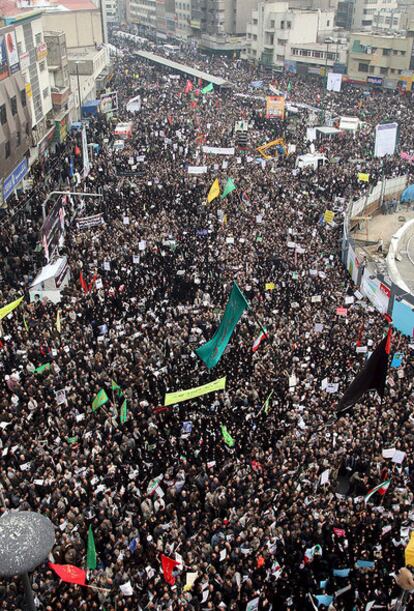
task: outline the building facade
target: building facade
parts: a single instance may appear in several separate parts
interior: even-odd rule
[[[261,1],[257,10],[252,13],[252,19],[247,28],[247,37],[246,48],[243,58],[271,66],[279,70],[287,69],[292,72],[323,74],[326,68],[332,68],[340,64],[345,70],[348,46],[346,38],[333,37],[334,23],[334,11],[326,11],[307,9],[290,9],[288,2],[278,2],[270,4]]]
[[[378,26],[381,15],[384,20],[388,16],[392,22],[394,12],[398,11],[398,5],[396,0],[354,0],[353,7],[352,30],[362,31],[366,30],[370,31]]]
[[[413,37],[379,34],[369,34],[363,32],[351,34],[348,64],[348,77],[354,81],[393,88],[408,75],[411,68]]]
[[[29,170],[29,157],[32,140],[31,135],[32,120],[26,90],[26,82],[21,70],[20,60],[17,49],[15,28],[12,26],[0,28],[0,56],[1,60],[0,67],[0,207],[6,207],[8,199],[20,184]]]

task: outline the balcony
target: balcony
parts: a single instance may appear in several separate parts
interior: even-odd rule
[[[68,101],[70,93],[70,89],[67,85],[66,87],[51,87],[52,104],[55,109],[61,109]]]

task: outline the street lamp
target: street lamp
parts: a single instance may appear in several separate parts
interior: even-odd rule
[[[324,44],[326,44],[325,66],[324,77],[324,90],[323,99],[322,116],[324,124],[325,122],[325,116],[326,112],[325,109],[326,95],[327,87],[327,83],[328,57],[329,45],[336,42],[335,41],[332,37],[328,37],[324,39]]]

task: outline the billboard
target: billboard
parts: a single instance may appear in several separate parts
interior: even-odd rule
[[[266,118],[273,118],[284,119],[285,111],[285,98],[282,96],[266,96]]]
[[[29,171],[28,162],[26,158],[23,159],[8,176],[4,179],[3,188],[3,197],[5,201],[14,191]]]
[[[9,74],[7,57],[6,46],[4,36],[0,36],[0,80],[6,79]]]
[[[5,34],[5,39],[6,47],[9,69],[12,74],[16,72],[20,69],[19,62],[19,57],[18,53],[15,32],[11,31]]]
[[[53,206],[50,212],[43,223],[40,233],[40,240],[44,248],[46,259],[47,257],[48,263],[59,247],[59,243],[64,234],[65,228],[65,223],[64,219],[65,215],[65,206],[66,196],[60,196],[57,202]]]
[[[378,124],[375,129],[375,144],[374,155],[377,157],[382,157],[386,155],[394,155],[397,143],[398,129],[398,125],[399,124],[395,123]]]
[[[334,72],[330,72],[328,73],[327,82],[327,90],[329,91],[340,92],[341,90],[342,78],[342,74],[332,73]]]
[[[109,113],[118,110],[118,96],[116,91],[111,92],[105,93],[100,96],[100,102],[99,109],[101,113]]]

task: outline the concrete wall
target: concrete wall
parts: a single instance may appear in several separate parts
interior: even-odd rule
[[[98,10],[84,10],[80,11],[76,11],[53,13],[45,13],[42,15],[43,29],[53,31],[63,31],[66,36],[66,40],[67,48],[94,46],[102,44],[103,40],[102,35],[102,28],[100,14]]]

